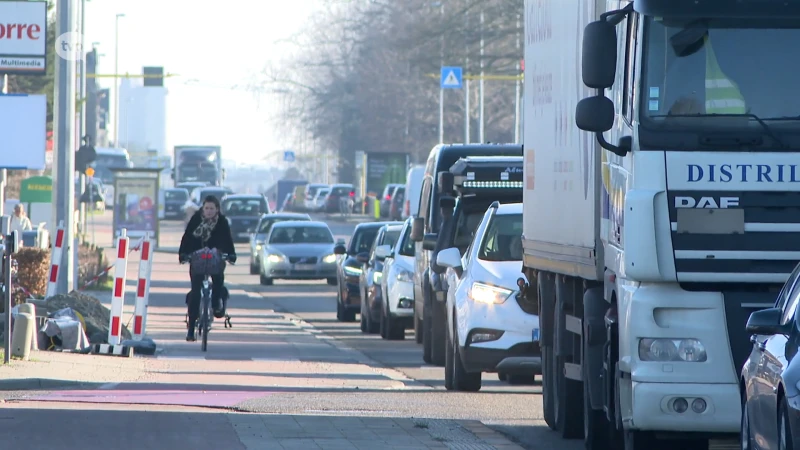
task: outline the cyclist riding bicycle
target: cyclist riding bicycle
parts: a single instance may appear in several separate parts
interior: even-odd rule
[[[202,209],[196,212],[190,220],[182,237],[179,252],[179,262],[187,262],[191,254],[204,248],[215,249],[222,253],[227,254],[230,262],[234,263],[236,259],[235,249],[231,232],[227,218],[220,213],[220,201],[215,197],[209,194],[204,200]],[[186,341],[195,341],[195,327],[199,314],[201,298],[201,291],[204,279],[204,275],[192,275],[190,270],[191,288],[188,305],[188,332]],[[225,304],[221,301],[224,290],[224,274],[212,275],[212,306],[215,317],[220,318],[225,317]]]

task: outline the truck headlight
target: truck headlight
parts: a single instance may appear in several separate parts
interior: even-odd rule
[[[410,272],[405,270],[400,270],[397,274],[396,278],[398,281],[409,282],[413,282],[413,273]]]
[[[707,354],[705,348],[699,340],[695,339],[648,338],[642,338],[639,343],[639,358],[643,361],[670,362],[703,362],[707,361]]]
[[[488,304],[502,304],[513,294],[512,290],[507,289],[476,282],[472,284],[472,285],[469,291],[469,298],[477,302]]]
[[[331,263],[335,263],[336,259],[336,254],[329,254],[322,259],[323,263],[329,264]]]
[[[359,277],[362,273],[362,269],[356,267],[352,267],[346,266],[344,268],[345,275],[348,276],[355,277]]]

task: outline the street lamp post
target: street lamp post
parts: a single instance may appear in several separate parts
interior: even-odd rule
[[[119,117],[118,119],[119,111],[119,85],[120,81],[119,76],[119,19],[126,16],[122,13],[118,13],[116,16],[115,29],[115,60],[114,73],[115,77],[114,88],[115,105],[114,106],[114,138],[116,146],[119,147]]]

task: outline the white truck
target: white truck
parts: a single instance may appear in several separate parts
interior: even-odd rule
[[[796,152],[800,145],[800,94],[795,84],[800,62],[785,57],[799,37],[800,2],[740,0],[576,0],[564,4],[550,0],[525,0],[524,223],[524,277],[519,281],[524,298],[540,311],[544,417],[549,426],[566,438],[584,438],[588,449],[607,449],[612,442],[627,450],[688,449],[709,448],[709,439],[739,432],[741,416],[741,368],[752,347],[744,328],[750,312],[773,305],[779,289],[800,257],[800,173]]]

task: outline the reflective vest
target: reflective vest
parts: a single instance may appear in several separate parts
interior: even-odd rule
[[[746,105],[737,85],[725,75],[719,66],[708,36],[704,38],[706,57],[705,96],[706,99],[705,106],[707,114],[746,114]]]

